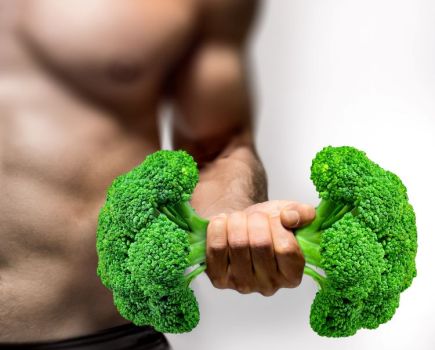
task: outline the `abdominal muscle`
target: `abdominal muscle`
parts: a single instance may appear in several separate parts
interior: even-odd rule
[[[96,275],[97,257],[95,249],[95,237],[98,212],[104,202],[106,190],[113,178],[139,164],[147,154],[159,148],[155,114],[146,111],[143,118],[125,124],[119,117],[95,108],[76,98],[62,94],[62,89],[26,74],[26,80],[10,77],[8,83],[8,95],[2,94],[4,85],[0,82],[0,222],[0,342],[13,342],[53,340],[87,334],[128,322],[120,317],[113,303],[111,293],[101,283]],[[14,84],[28,88],[14,90]]]

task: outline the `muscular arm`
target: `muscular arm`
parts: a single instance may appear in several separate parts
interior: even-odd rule
[[[255,1],[206,0],[201,30],[202,38],[200,44],[178,77],[175,92],[176,101],[173,134],[174,148],[184,149],[193,155],[200,165],[200,181],[193,196],[192,204],[202,216],[212,217],[209,227],[207,245],[208,273],[214,285],[220,288],[233,288],[243,293],[257,291],[270,296],[280,287],[292,287],[300,283],[304,261],[293,235],[281,225],[281,220],[291,227],[307,222],[312,216],[311,208],[288,201],[267,202],[267,186],[265,172],[256,152],[254,144],[251,99],[247,69],[248,65],[245,47],[245,38],[255,13]],[[281,213],[283,208],[291,209],[289,213]],[[233,14],[235,18],[228,18],[228,14]]]
[[[188,150],[199,163],[201,170],[201,178],[193,199],[193,203],[203,215],[211,215],[222,212],[229,212],[245,208],[251,204],[267,200],[267,189],[265,172],[255,150],[253,139],[253,129],[251,99],[247,70],[247,57],[245,51],[245,39],[254,16],[256,2],[243,0],[236,3],[226,0],[214,1],[204,0],[202,20],[198,27],[201,37],[199,46],[195,48],[194,53],[181,72],[176,87],[176,115],[173,134],[174,147]]]
[[[194,70],[187,78],[186,85],[180,87],[180,98],[186,103],[177,109],[174,131],[174,147],[184,149],[193,155],[200,165],[200,182],[193,198],[193,203],[203,215],[209,216],[218,213],[243,209],[252,204],[267,200],[267,187],[264,169],[256,153],[253,141],[253,131],[248,91],[243,64],[244,58],[240,48],[215,44],[207,44],[198,55],[190,68]],[[190,102],[194,106],[187,106]]]

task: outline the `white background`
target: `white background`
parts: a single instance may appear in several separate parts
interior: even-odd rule
[[[175,350],[218,349],[356,349],[400,349],[435,350],[435,233],[430,221],[434,218],[435,185],[435,0],[358,1],[344,0],[274,0],[264,4],[252,45],[253,73],[256,78],[258,127],[258,148],[268,172],[270,199],[292,199],[317,204],[317,195],[309,179],[309,168],[312,156],[325,145],[353,145],[366,151],[369,157],[400,176],[408,188],[410,199],[416,211],[419,232],[418,275],[410,289],[402,294],[401,304],[393,320],[373,331],[362,330],[349,339],[328,339],[317,336],[309,327],[309,308],[317,287],[307,277],[298,289],[280,291],[270,299],[257,295],[240,295],[232,291],[215,290],[204,275],[193,284],[200,303],[202,315],[200,325],[190,334],[168,336]]]

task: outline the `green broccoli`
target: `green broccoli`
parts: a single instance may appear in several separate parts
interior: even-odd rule
[[[417,237],[414,211],[409,203],[405,187],[397,176],[369,160],[363,152],[351,147],[326,147],[316,155],[311,168],[311,178],[321,198],[314,221],[295,232],[297,240],[305,257],[306,263],[304,273],[310,276],[319,284],[320,288],[311,306],[310,322],[313,329],[321,336],[336,337],[351,336],[361,328],[373,329],[390,320],[399,304],[400,293],[409,287],[416,274],[415,258],[417,247]],[[324,273],[319,273],[316,268],[322,269]]]
[[[320,287],[311,307],[310,323],[313,329],[322,336],[339,337],[352,335],[360,328],[374,328],[390,319],[398,306],[400,293],[410,286],[416,274],[415,259],[417,244],[416,237],[415,214],[408,200],[406,189],[398,177],[369,160],[364,153],[351,147],[325,147],[313,160],[311,177],[322,199],[316,210],[316,218],[312,223],[296,231],[296,238],[307,262],[304,272],[315,279]],[[189,285],[194,278],[205,270],[205,247],[208,221],[198,216],[188,202],[198,181],[198,169],[193,159],[185,151],[159,151],[148,156],[139,166],[115,179],[108,191],[106,201],[100,212],[97,231],[98,273],[104,285],[113,291],[114,301],[121,315],[138,325],[153,325],[158,331],[174,333],[191,331],[199,321],[198,303]]]
[[[104,285],[113,291],[114,302],[122,316],[138,325],[151,325],[159,331],[173,333],[188,332],[196,326],[199,320],[198,302],[188,284],[206,268],[205,261],[206,234],[208,221],[198,216],[188,202],[199,178],[197,166],[192,157],[183,151],[159,151],[148,156],[144,162],[129,172],[120,176],[114,180],[107,193],[106,201],[100,212],[97,231],[98,273]]]

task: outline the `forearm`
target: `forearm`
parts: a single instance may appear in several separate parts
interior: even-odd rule
[[[267,200],[267,184],[266,175],[262,164],[256,153],[252,144],[240,136],[232,142],[213,160],[202,165],[200,172],[200,180],[197,186],[192,199],[192,204],[201,216],[209,217],[221,213],[228,213],[239,210],[242,210],[253,204],[265,201]]]
[[[252,98],[245,46],[242,42],[230,40],[225,34],[222,38],[218,33],[214,33],[198,50],[176,84],[175,93],[177,103],[174,110],[173,137],[174,148],[187,150],[195,159],[200,167],[200,181],[193,195],[192,205],[202,216],[212,216],[220,213],[241,210],[253,204],[267,200],[266,179],[263,167],[255,151],[253,139],[253,117]]]

